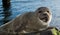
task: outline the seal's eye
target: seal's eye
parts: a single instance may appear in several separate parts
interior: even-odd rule
[[[48,11],[47,11],[48,13],[50,12]]]
[[[37,13],[42,13],[42,11],[40,11]]]

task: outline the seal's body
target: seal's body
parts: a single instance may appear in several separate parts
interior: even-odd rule
[[[28,32],[39,31],[43,30],[47,28],[49,23],[50,23],[51,19],[51,14],[48,8],[46,7],[42,7],[38,8],[35,12],[28,12],[21,15],[17,17],[13,20],[1,26],[0,25],[0,29],[5,30],[3,31],[13,32],[11,31],[16,32],[23,32],[24,33]]]

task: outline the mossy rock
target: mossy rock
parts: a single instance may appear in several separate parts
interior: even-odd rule
[[[54,28],[52,29],[51,30],[52,34],[55,35],[60,35],[60,31],[55,28]]]

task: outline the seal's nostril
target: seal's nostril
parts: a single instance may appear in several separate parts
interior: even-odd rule
[[[46,13],[42,15],[48,15]]]

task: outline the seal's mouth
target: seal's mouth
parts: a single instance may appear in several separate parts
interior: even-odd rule
[[[45,18],[39,18],[44,22],[48,22],[48,17],[43,17]]]

